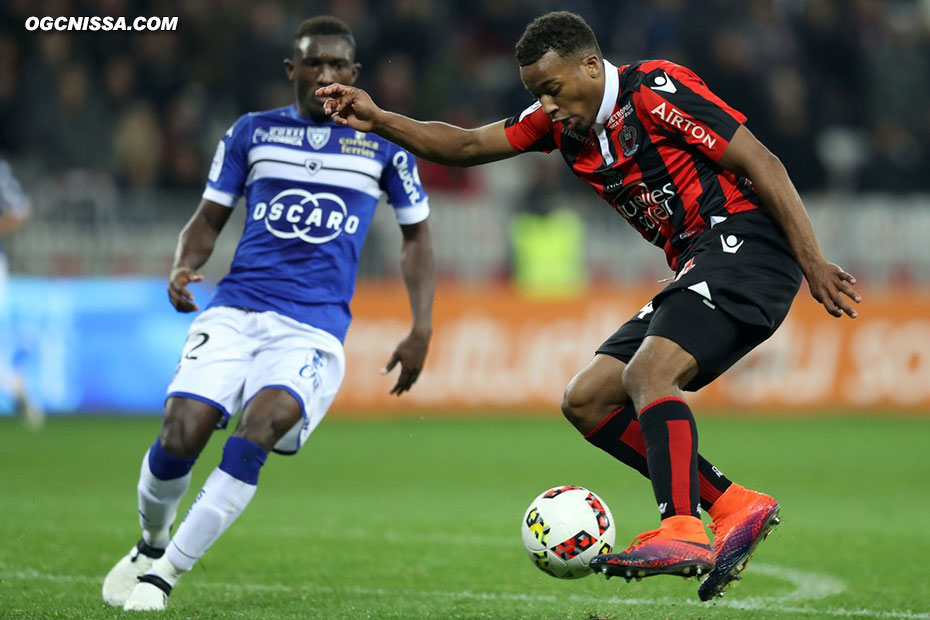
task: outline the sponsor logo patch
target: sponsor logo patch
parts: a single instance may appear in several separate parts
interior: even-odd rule
[[[616,127],[620,124],[635,111],[631,102],[628,102],[612,114],[605,125],[608,128],[612,129]]]
[[[661,74],[654,77],[653,82],[650,86],[653,90],[674,94],[677,93],[677,88],[664,70]]]
[[[270,126],[266,128],[259,127],[254,130],[252,138],[252,143],[273,143],[284,144],[298,147],[303,145],[303,139],[305,131],[304,127],[274,126]]]
[[[588,136],[583,135],[576,131],[572,129],[568,128],[563,125],[562,128],[562,135],[567,137],[577,142],[590,146],[595,146],[595,141]]]
[[[732,235],[721,235],[720,239],[722,246],[722,250],[726,253],[736,254],[744,242],[744,240],[739,240],[736,236],[731,234]]]
[[[618,167],[607,170],[603,173],[604,181],[604,193],[615,193],[620,192],[623,188],[624,179],[620,169]]]
[[[277,238],[285,240],[299,239],[310,244],[321,244],[334,239],[343,233],[354,234],[358,229],[360,222],[357,216],[348,214],[347,206],[341,197],[335,194],[326,192],[314,194],[302,189],[289,189],[279,193],[269,201],[256,203],[250,218],[256,221],[263,220],[266,230]]]
[[[650,111],[650,114],[657,116],[669,126],[677,129],[685,135],[690,135],[694,140],[710,149],[714,148],[717,140],[706,127],[687,118],[684,113],[663,101],[662,103]]]
[[[392,157],[392,162],[402,182],[403,188],[409,199],[412,205],[421,201],[422,197],[418,188],[420,181],[415,167],[411,168],[408,155],[406,151],[399,151]]]
[[[367,139],[367,133],[355,131],[353,137],[339,137],[340,153],[360,156],[370,158],[375,158],[380,147],[378,140]]]

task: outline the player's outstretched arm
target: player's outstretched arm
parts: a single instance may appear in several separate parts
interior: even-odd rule
[[[170,302],[180,312],[190,312],[199,310],[199,306],[194,301],[194,297],[187,288],[189,283],[202,280],[202,276],[196,271],[206,263],[213,251],[216,239],[230,216],[232,209],[211,201],[203,199],[194,214],[180,233],[168,285],[168,294]]]
[[[379,108],[364,90],[339,84],[333,84],[316,90],[316,96],[329,97],[323,107],[337,124],[346,125],[360,131],[373,132],[410,151],[418,157],[444,165],[464,167],[500,160],[519,154],[511,145],[505,134],[505,120],[474,129],[467,129],[440,122],[421,122]]]
[[[400,362],[401,372],[390,394],[399,395],[410,389],[422,370],[427,353],[432,331],[432,309],[435,287],[435,277],[434,256],[427,219],[416,224],[402,225],[403,243],[401,267],[410,302],[413,319],[413,324],[410,334],[399,343],[382,372],[389,372]]]
[[[850,302],[860,302],[861,298],[852,285],[856,282],[855,278],[840,267],[825,259],[807,213],[796,190],[780,160],[758,141],[746,127],[740,125],[719,162],[726,168],[751,180],[755,186],[763,204],[782,227],[792,247],[809,285],[811,294],[832,316],[841,317],[844,313],[855,319],[857,314]]]

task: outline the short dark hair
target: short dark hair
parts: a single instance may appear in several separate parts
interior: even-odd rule
[[[566,11],[556,11],[540,16],[529,23],[515,47],[516,57],[520,66],[526,66],[534,63],[551,50],[563,58],[581,51],[593,50],[600,58],[601,54],[594,32],[580,15]]]
[[[351,29],[346,22],[336,17],[327,15],[323,15],[304,20],[298,27],[294,36],[294,42],[295,46],[304,36],[321,35],[334,35],[341,36],[347,40],[355,50],[356,46],[355,39]]]

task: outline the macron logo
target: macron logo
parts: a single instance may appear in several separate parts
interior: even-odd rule
[[[677,89],[675,85],[671,80],[667,74],[663,71],[661,75],[655,76],[653,85],[649,86],[654,90],[673,94],[677,93]]]
[[[720,238],[723,252],[734,254],[738,251],[743,244],[743,240],[739,240],[736,236],[731,234],[727,236],[721,235]]]

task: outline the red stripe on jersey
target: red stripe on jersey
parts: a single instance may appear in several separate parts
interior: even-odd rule
[[[634,158],[620,164],[619,168],[623,179],[624,188],[629,188],[622,199],[612,201],[603,192],[599,192],[602,197],[610,201],[611,206],[633,226],[645,240],[652,244],[662,247],[669,236],[670,226],[667,220],[661,219],[646,220],[646,224],[637,220],[643,217],[642,212],[655,207],[660,201],[662,189],[650,187],[644,180],[644,172]]]
[[[754,210],[759,207],[749,200],[743,192],[739,189],[738,185],[740,178],[735,174],[729,171],[724,170],[718,176],[722,188],[726,197],[725,208],[731,214]]]
[[[693,449],[691,424],[690,420],[668,420],[667,424],[669,439],[669,451],[673,508],[676,515],[691,515],[693,510],[690,504],[692,451]]]
[[[673,239],[677,236],[692,237],[704,229],[705,223],[700,214],[700,198],[703,193],[703,189],[694,162],[694,158],[691,153],[680,148],[662,141],[656,147],[672,178],[678,191],[678,195],[685,210],[684,223],[676,230],[671,232],[664,249],[668,257],[675,256],[672,267],[677,270],[677,251],[671,246]]]
[[[692,71],[681,65],[665,60],[652,60],[643,62],[639,65],[638,70],[643,73],[649,73],[654,70],[661,69],[666,71],[677,80],[685,84],[689,89],[731,116],[740,124],[745,123],[748,117],[729,105],[708,88],[704,81]]]
[[[722,136],[709,127],[707,123],[684,111],[651,88],[642,86],[633,96],[634,104],[638,103],[639,118],[644,125],[650,127],[650,134],[666,132],[671,133],[697,149],[715,161],[719,161],[727,147],[732,136]]]

